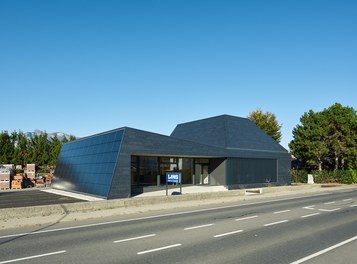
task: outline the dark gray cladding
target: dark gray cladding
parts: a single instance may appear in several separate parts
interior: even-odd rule
[[[67,143],[62,146],[58,159],[53,181],[53,187],[59,189],[90,194],[102,197],[107,197],[111,187],[112,179],[124,133],[124,129],[119,129],[95,135]]]
[[[130,171],[131,155],[152,156],[181,156],[214,157],[224,157],[225,153],[223,149],[179,139],[131,128],[126,127],[122,144],[110,191],[109,198],[114,198],[131,197]]]
[[[290,157],[289,153],[248,119],[225,115],[210,118],[178,125],[171,136],[167,136],[131,128],[125,127],[95,135],[72,142],[63,145],[57,162],[57,166],[54,176],[54,187],[95,195],[107,198],[122,198],[131,196],[131,156],[206,158],[210,160],[210,173],[212,177],[212,184],[228,185],[237,184],[263,183],[269,181],[279,184],[289,184],[291,180],[290,171]]]
[[[287,152],[286,150],[252,122],[245,118],[238,117],[227,115],[223,115],[200,120],[177,125],[177,126],[171,135],[173,137],[192,141],[213,146],[217,146],[230,149],[254,150],[277,151]]]

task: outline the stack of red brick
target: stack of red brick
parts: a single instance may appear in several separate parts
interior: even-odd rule
[[[30,186],[34,187],[36,184],[36,171],[35,166],[36,168],[35,164],[27,164],[26,173],[27,181],[28,179],[28,184],[30,184]]]
[[[15,171],[14,168],[7,166],[0,166],[0,190],[19,189],[30,187],[38,187],[38,188],[51,186],[52,180],[52,173],[46,174],[36,174],[36,168],[35,164],[27,164],[26,168],[25,173],[19,173],[14,176]]]
[[[5,169],[1,169],[3,170],[0,170],[0,190],[6,190],[10,189],[10,180],[11,178],[10,171]]]
[[[11,182],[11,189],[22,189],[23,187],[23,178],[24,178],[23,174],[16,174]]]
[[[45,179],[42,177],[38,177],[40,178],[36,178],[35,182],[35,186],[39,188],[40,187],[45,187]]]
[[[52,182],[52,174],[47,174],[45,178],[46,186],[50,186]]]

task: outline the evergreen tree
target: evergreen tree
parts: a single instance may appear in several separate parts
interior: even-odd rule
[[[62,145],[61,141],[56,137],[58,136],[54,136],[50,145],[50,160],[48,165],[54,166],[55,164],[56,166],[57,159],[61,149]]]
[[[0,163],[6,164],[10,163],[13,157],[14,151],[14,143],[12,139],[7,131],[2,131],[0,134]]]
[[[63,143],[70,142],[65,136],[61,142],[55,135],[49,142],[48,138],[48,134],[46,132],[41,134],[36,134],[30,139],[21,131],[17,132],[15,131],[10,134],[6,131],[2,131],[0,134],[0,164],[5,164],[10,163],[18,165],[24,165],[33,163],[42,166],[51,165],[51,166],[55,165],[61,148]],[[76,137],[70,135],[70,141],[76,140]]]
[[[64,144],[68,142],[69,142],[67,138],[65,137],[64,137],[61,142],[63,143],[61,144]]]
[[[311,110],[303,115],[300,120],[301,124],[296,126],[293,130],[293,140],[288,144],[292,154],[304,164],[308,166],[316,167],[321,170],[323,162],[326,167],[331,166],[335,169],[357,168],[357,115],[355,110],[350,107],[344,107],[340,104],[336,103],[328,108],[316,113]]]
[[[293,130],[293,140],[288,144],[292,154],[301,161],[304,166],[313,167],[317,168],[322,171],[322,164],[324,159],[328,153],[328,149],[325,142],[326,138],[326,123],[321,114],[310,110],[309,112],[304,114],[300,119],[301,125],[297,125]]]
[[[49,142],[47,137],[48,137],[47,133],[45,131],[45,133],[38,135],[36,134],[31,140],[32,159],[32,163],[34,163],[40,165],[45,165],[49,164],[50,156],[50,147]]]
[[[325,116],[327,123],[327,137],[326,142],[330,151],[330,156],[332,159],[335,171],[340,168],[345,170],[346,161],[348,161],[348,157],[352,158],[356,151],[357,147],[357,117],[356,112],[353,108],[349,107],[343,107],[340,103],[336,103],[323,111],[323,115]]]
[[[24,166],[25,164],[29,163],[29,155],[28,151],[29,145],[29,141],[25,134],[23,132],[19,131],[18,133],[15,132],[13,133],[16,133],[16,139],[14,155],[12,161],[13,164],[22,165]]]

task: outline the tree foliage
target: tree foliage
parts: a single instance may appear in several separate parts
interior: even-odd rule
[[[15,131],[10,134],[6,131],[2,131],[0,134],[0,164],[14,164],[18,165],[35,164],[42,166],[51,166],[56,165],[57,158],[59,154],[61,148],[64,143],[69,142],[65,136],[61,142],[56,136],[51,138],[51,140],[48,139],[48,135],[49,134],[45,133],[38,135],[37,134],[31,138],[26,137],[26,136],[22,131],[17,132]],[[70,141],[77,139],[74,136],[71,136]]]
[[[18,132],[18,134],[15,130],[12,134],[14,138],[14,142],[16,142],[14,146],[14,154],[11,161],[12,164],[26,164],[30,163],[29,160],[31,160],[29,148],[30,143],[29,141],[23,132]]]
[[[247,118],[253,122],[261,129],[270,136],[277,142],[280,143],[282,135],[281,130],[282,125],[278,123],[276,117],[273,113],[269,112],[264,112],[260,109],[258,107],[258,109],[250,113],[248,117]]]
[[[5,132],[1,132],[0,137],[0,163],[5,163],[5,161],[11,160],[14,154],[14,144],[13,140],[10,136],[7,131],[3,131]]]
[[[357,168],[357,115],[355,110],[351,107],[345,107],[338,103],[334,104],[320,112],[315,112],[311,110],[303,115],[300,119],[300,124],[293,129],[293,140],[289,143],[289,147],[293,155],[303,163],[307,167],[321,169],[325,168],[330,169],[340,169]]]

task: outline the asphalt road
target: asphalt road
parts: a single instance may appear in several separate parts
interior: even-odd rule
[[[4,230],[0,232],[0,264],[7,263],[166,263],[292,263],[356,263],[357,255],[357,189],[353,189],[302,197],[289,197],[246,203],[226,204],[222,206],[194,208],[190,211],[174,210],[157,213],[147,213],[129,217],[121,216],[104,220],[89,220],[78,223],[64,223],[32,229]]]
[[[84,202],[84,200],[69,197],[41,191],[42,190],[36,189],[26,189],[22,190],[0,191],[0,209],[5,208],[9,208],[24,207],[55,204],[71,203],[80,202]]]

